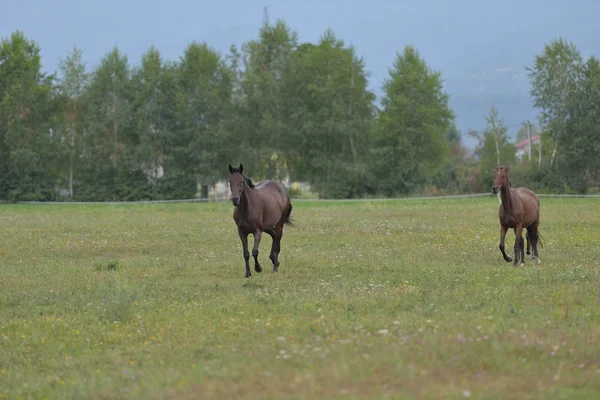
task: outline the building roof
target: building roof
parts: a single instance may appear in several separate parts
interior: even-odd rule
[[[515,147],[518,149],[522,148],[528,145],[529,141],[528,137],[527,139],[521,140],[520,142],[516,143]],[[539,135],[537,135],[531,137],[532,142],[535,142],[537,140],[539,140]]]

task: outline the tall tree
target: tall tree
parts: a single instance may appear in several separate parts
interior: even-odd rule
[[[357,56],[353,48],[345,46],[344,42],[336,37],[332,31],[327,30],[316,45],[308,43],[300,45],[293,55],[286,85],[287,100],[284,105],[289,114],[289,134],[285,143],[292,176],[309,181],[322,197],[356,197],[368,190],[368,178],[367,173],[369,136],[373,115],[373,101],[375,96],[368,88],[368,79],[363,60]]]
[[[164,164],[163,155],[165,148],[165,141],[169,134],[169,129],[173,119],[173,107],[168,96],[168,84],[165,74],[165,65],[159,51],[152,46],[142,57],[141,65],[133,69],[132,80],[133,101],[132,105],[137,142],[134,151],[134,157],[137,163],[150,180],[156,181],[164,175]],[[171,82],[172,86],[177,82]]]
[[[562,138],[563,151],[557,159],[561,166],[560,170],[563,180],[574,190],[580,193],[584,193],[592,186],[600,187],[600,62],[596,57],[592,57],[584,64],[577,94],[570,103],[570,107],[568,111],[569,117],[566,128],[569,133]]]
[[[446,134],[446,139],[450,145],[450,149],[452,156],[452,161],[459,161],[463,160],[466,155],[467,150],[464,146],[462,139],[462,134],[453,121],[449,126],[448,130]]]
[[[492,133],[488,136],[493,138],[495,145],[497,160],[497,164],[500,164],[500,146],[499,141],[506,137],[506,129],[503,124],[502,120],[498,121],[498,114],[496,109],[492,104],[492,108],[490,112],[490,115],[485,118],[488,124],[488,129],[484,133]]]
[[[15,200],[46,200],[54,197],[54,176],[56,161],[56,143],[52,135],[52,124],[56,116],[55,111],[53,77],[42,72],[39,46],[33,41],[27,39],[21,31],[16,31],[8,38],[4,38],[0,44],[0,197]]]
[[[561,138],[566,132],[566,127],[569,116],[569,103],[574,100],[583,67],[583,60],[579,52],[574,44],[560,38],[546,45],[543,52],[535,57],[535,61],[533,65],[527,68],[532,87],[531,92],[534,99],[534,106],[541,110],[539,118],[542,128],[552,133],[554,140],[554,147],[550,161],[550,169],[553,166]]]
[[[73,184],[74,172],[81,144],[80,140],[83,135],[83,123],[85,115],[85,105],[82,97],[88,85],[88,75],[86,71],[86,67],[82,60],[82,52],[79,48],[75,48],[68,54],[66,58],[59,61],[59,69],[61,76],[59,84],[59,89],[64,101],[63,106],[63,117],[64,125],[63,130],[64,134],[63,143],[67,160],[68,176],[68,186],[69,196],[73,198]]]
[[[407,192],[433,175],[444,162],[449,153],[449,145],[445,135],[454,116],[448,104],[449,96],[443,90],[441,73],[430,69],[414,47],[406,46],[402,54],[398,54],[389,77],[383,84],[384,96],[381,102],[383,108],[378,117],[378,125],[376,131],[376,152],[378,163],[375,164],[379,179],[384,185],[383,190],[390,194],[396,191]]]
[[[243,68],[240,85],[242,93],[238,98],[238,109],[241,121],[236,136],[238,145],[244,149],[243,156],[248,169],[255,176],[268,176],[281,179],[287,174],[282,142],[288,133],[289,125],[287,120],[288,112],[285,108],[285,80],[291,57],[297,45],[297,33],[289,28],[283,20],[278,20],[272,25],[266,16],[259,33],[259,38],[246,43],[242,46],[241,63]]]
[[[515,147],[510,141],[508,135],[506,126],[502,118],[498,116],[498,111],[493,105],[489,115],[485,117],[487,123],[486,128],[483,133],[482,141],[475,151],[479,158],[480,174],[481,183],[483,184],[489,180],[489,171],[493,171],[497,164],[506,165],[514,164],[516,158]]]
[[[90,77],[90,83],[85,95],[87,108],[85,144],[85,151],[82,155],[83,161],[86,168],[85,175],[79,183],[88,189],[88,194],[80,193],[83,198],[98,197],[105,199],[119,199],[115,187],[117,175],[120,169],[124,173],[135,166],[131,165],[133,144],[136,139],[131,129],[131,105],[130,68],[127,56],[123,54],[115,47],[112,51],[105,55]]]
[[[203,197],[208,196],[208,186],[214,184],[223,174],[223,165],[227,165],[225,154],[230,143],[226,130],[225,120],[230,116],[233,79],[232,72],[223,58],[214,50],[204,43],[192,43],[187,47],[178,67],[180,91],[177,104],[178,110],[179,127],[174,142],[178,168],[185,173],[197,177],[203,187]]]

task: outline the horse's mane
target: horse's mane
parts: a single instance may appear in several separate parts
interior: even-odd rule
[[[239,168],[232,168],[232,173],[240,173],[243,177],[246,183],[250,188],[254,188],[255,186],[251,179],[249,178],[241,172],[240,172]]]

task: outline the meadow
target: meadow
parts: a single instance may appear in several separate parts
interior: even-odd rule
[[[600,397],[600,199],[541,198],[541,232],[545,240],[540,251],[541,265],[534,265],[528,256],[524,268],[503,262],[499,249],[498,199],[491,196],[481,198],[339,202],[293,201],[295,227],[285,226],[278,274],[272,273],[268,255],[272,239],[263,234],[259,257],[265,270],[245,280],[243,257],[229,202],[217,203],[69,205],[0,205],[0,399],[105,399],[128,398],[161,399],[233,398],[256,399],[282,398],[593,399]],[[507,248],[513,256],[514,232],[507,234]]]

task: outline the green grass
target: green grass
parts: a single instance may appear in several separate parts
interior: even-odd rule
[[[499,249],[498,200],[493,196],[478,199],[365,202],[294,202],[295,227],[285,227],[278,274],[272,274],[268,255],[272,239],[264,235],[259,254],[265,271],[244,280],[244,263],[230,203],[113,205],[1,205],[0,213],[0,398],[181,399],[212,398],[460,398],[519,399],[538,398],[591,399],[600,398],[600,199],[542,199],[541,230],[545,240],[537,267],[528,256],[525,267],[515,268],[503,261]],[[507,234],[507,248],[512,252],[514,233]]]

